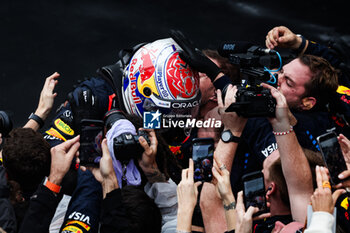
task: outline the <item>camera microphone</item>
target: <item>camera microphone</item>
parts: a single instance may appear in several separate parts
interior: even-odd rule
[[[254,46],[254,44],[250,42],[244,41],[236,41],[234,42],[226,42],[221,44],[218,49],[218,53],[222,56],[224,57],[228,57],[232,54],[238,54],[250,52],[254,54],[261,55],[274,54],[275,50],[264,48],[258,46]]]
[[[244,41],[235,41],[231,42],[226,42],[221,44],[218,49],[218,53],[222,56],[225,57],[229,57],[230,54],[245,53],[246,53],[249,48],[253,46],[254,45],[250,42]]]

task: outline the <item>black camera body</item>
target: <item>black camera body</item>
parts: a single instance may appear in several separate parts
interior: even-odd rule
[[[254,87],[245,87],[239,86],[236,95],[236,102],[231,104],[226,110],[226,112],[235,112],[239,115],[247,118],[254,117],[275,117],[276,100],[271,94],[269,89],[264,88],[260,86]]]
[[[150,144],[150,140],[146,131],[139,130],[137,135],[134,135],[130,133],[124,133],[113,139],[113,149],[115,154],[119,154],[117,159],[121,161],[127,161],[133,158],[137,159],[141,158],[141,156],[144,150],[142,146],[140,145],[139,140],[140,136],[144,137],[148,144]]]
[[[258,46],[250,46],[246,51],[246,53],[235,53],[234,51],[226,55],[231,63],[240,66],[240,77],[245,81],[243,85],[238,87],[238,90],[236,94],[236,102],[231,104],[226,110],[226,112],[237,112],[238,115],[248,118],[253,117],[274,117],[275,115],[276,101],[269,90],[259,85],[263,82],[266,82],[273,86],[276,86],[278,78],[277,74],[273,74],[266,67],[276,66],[280,61],[274,50],[263,49]],[[223,91],[223,96],[225,96],[227,87]]]
[[[142,146],[140,145],[139,141],[139,137],[142,135],[150,146],[150,140],[148,135],[146,131],[139,130],[137,135],[134,135],[128,132],[123,133],[113,139],[113,149],[115,155],[119,161],[128,161],[131,159],[137,159],[141,158],[141,156],[144,150]],[[105,118],[105,125],[107,132],[111,128],[114,123],[118,121],[126,118],[122,111],[115,109],[113,109],[106,113]]]

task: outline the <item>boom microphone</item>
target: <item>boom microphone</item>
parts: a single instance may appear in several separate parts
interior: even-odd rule
[[[221,44],[218,49],[218,53],[222,56],[225,57],[229,57],[230,54],[246,53],[249,48],[253,46],[254,45],[250,42],[244,41],[234,41],[232,42],[226,42]]]
[[[243,41],[237,41],[235,42],[229,42],[223,43],[219,46],[218,51],[219,54],[224,57],[228,57],[232,54],[240,54],[250,52],[257,55],[261,55],[272,54],[276,51],[265,48],[262,48],[258,46],[254,46],[251,42]]]

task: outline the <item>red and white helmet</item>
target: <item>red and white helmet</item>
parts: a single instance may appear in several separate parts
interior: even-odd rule
[[[124,104],[128,113],[137,115],[142,117],[144,111],[154,111],[159,110],[164,114],[173,114],[190,115],[194,117],[198,114],[198,110],[200,102],[199,79],[198,73],[190,68],[179,56],[179,51],[182,51],[181,47],[171,38],[158,40],[145,45],[138,49],[131,58],[129,64],[124,68],[122,87],[122,93]]]

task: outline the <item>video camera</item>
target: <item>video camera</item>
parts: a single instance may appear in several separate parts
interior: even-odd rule
[[[271,117],[275,116],[276,101],[272,96],[269,90],[259,85],[263,82],[267,83],[273,86],[277,86],[277,74],[272,74],[275,70],[270,70],[265,67],[271,67],[282,66],[282,61],[281,57],[277,51],[266,49],[253,45],[248,42],[238,42],[234,43],[224,43],[218,50],[220,55],[228,58],[231,64],[239,65],[240,69],[240,75],[242,79],[242,86],[239,87],[236,95],[236,102],[231,104],[226,110],[226,112],[235,112],[239,115],[247,118],[252,117]]]

